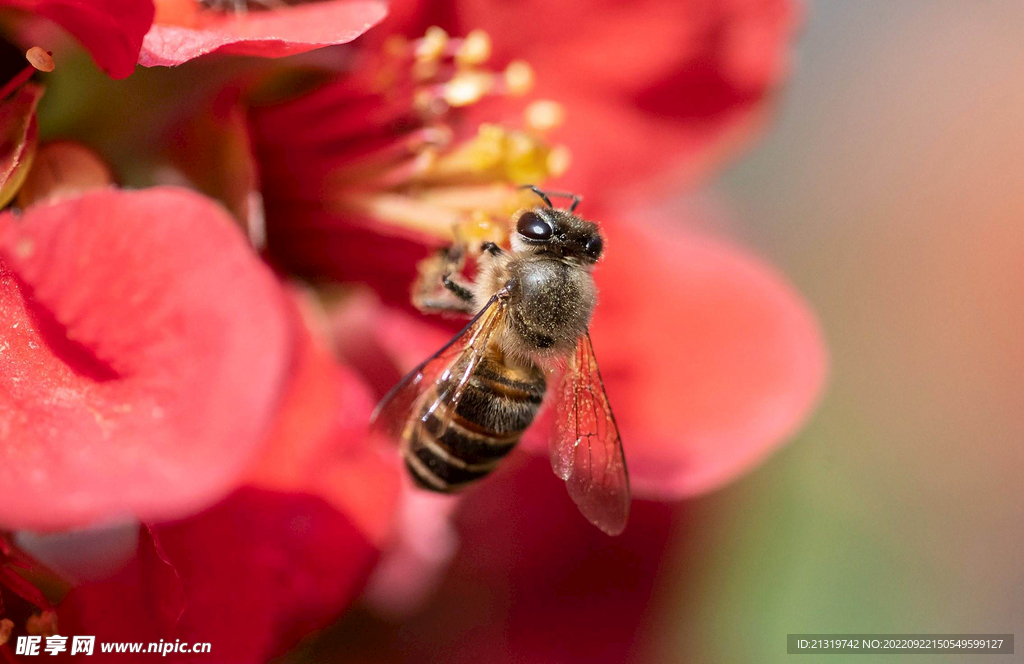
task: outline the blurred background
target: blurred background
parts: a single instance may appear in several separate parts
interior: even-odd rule
[[[692,504],[693,524],[677,548],[681,568],[664,582],[675,588],[658,651],[667,661],[786,661],[784,635],[791,632],[1018,632],[1024,625],[1024,490],[1021,486],[1024,428],[1024,269],[1024,14],[1016,1],[969,3],[952,0],[813,2],[798,49],[794,73],[764,140],[712,185],[735,208],[733,232],[766,256],[793,280],[822,320],[832,356],[831,384],[822,406],[799,438],[745,480]]]
[[[1018,1],[978,2],[956,0],[861,0],[855,3],[819,2],[810,7],[791,82],[783,92],[765,138],[689,204],[727,206],[732,221],[725,230],[784,271],[821,317],[832,355],[831,381],[823,404],[799,437],[755,472],[724,490],[687,503],[671,522],[669,554],[644,581],[652,594],[641,625],[625,625],[620,638],[636,638],[630,646],[608,646],[617,635],[596,634],[594,653],[562,652],[549,661],[585,661],[610,647],[607,661],[786,662],[786,633],[1024,632],[1024,493],[1020,479],[1024,425],[1024,268],[1024,14]],[[399,643],[453,629],[452,639],[473,639],[473,632],[444,619],[447,605],[473,606],[449,586],[419,618],[389,626],[376,618],[351,616],[298,658],[348,660],[336,648],[378,653],[382,636]],[[889,655],[886,661],[922,659]]]

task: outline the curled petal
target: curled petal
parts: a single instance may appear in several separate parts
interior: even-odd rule
[[[138,60],[144,36],[151,26],[155,12],[153,0],[0,0],[0,7],[8,7],[22,10],[54,21],[76,37],[91,53],[96,62],[113,78],[124,78],[132,73]]]
[[[36,108],[43,93],[43,87],[32,84],[24,84],[7,99],[0,103],[0,208],[6,206],[15,196],[27,177],[38,144],[38,126],[36,116]]]
[[[160,16],[145,37],[139,63],[145,66],[175,66],[200,56],[214,52],[263,57],[279,57],[301,53],[322,47],[350,42],[380,21],[386,13],[385,4],[378,0],[328,0],[317,2],[235,14],[220,14],[205,10],[192,15],[185,25],[162,21]],[[166,0],[162,4],[173,5],[181,3]],[[172,20],[181,21],[176,15]]]
[[[282,387],[291,345],[292,322],[281,290],[271,272],[257,259],[222,207],[186,190],[163,188],[132,192],[102,190],[52,204],[33,206],[22,215],[0,214],[0,434],[0,487],[5,497],[0,512],[3,527],[39,529],[64,528],[133,513],[144,519],[173,517],[193,510],[221,496],[242,472],[263,439]]]

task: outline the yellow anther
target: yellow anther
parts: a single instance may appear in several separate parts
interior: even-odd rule
[[[463,71],[458,73],[444,86],[443,97],[451,107],[461,107],[475,103],[485,96],[493,87],[494,83],[493,76],[489,73],[478,71]]]
[[[435,61],[440,59],[443,55],[450,39],[446,31],[437,26],[432,26],[426,30],[424,36],[416,42],[415,56],[418,60]]]
[[[484,63],[491,57],[492,49],[492,44],[489,36],[485,31],[477,29],[471,32],[467,35],[456,52],[455,59],[458,64],[465,67],[478,66]]]
[[[543,132],[548,131],[563,124],[565,119],[564,107],[557,102],[550,100],[537,100],[528,105],[524,112],[525,121],[528,127],[536,131]]]
[[[509,134],[506,145],[505,165],[505,178],[509,181],[519,183],[529,183],[542,181],[548,177],[548,161],[549,149],[540,141],[531,135],[520,131],[516,131]]]
[[[52,72],[56,66],[50,53],[38,46],[32,46],[26,53],[26,58],[31,65],[36,69],[43,72]]]
[[[518,60],[510,63],[507,67],[504,74],[506,87],[509,93],[514,96],[522,96],[528,93],[532,89],[534,82],[534,75],[532,67],[524,61]]]
[[[419,174],[420,181],[442,182],[479,182],[491,180],[501,176],[504,151],[505,130],[495,125],[481,125],[476,136],[456,146],[440,156],[428,173]]]

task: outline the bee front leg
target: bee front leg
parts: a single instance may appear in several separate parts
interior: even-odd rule
[[[472,302],[474,298],[472,291],[466,286],[455,281],[449,273],[442,275],[442,283],[445,288],[456,296],[461,302]]]
[[[460,246],[453,245],[422,261],[419,265],[419,275],[413,287],[412,298],[414,306],[426,313],[470,315],[475,313],[474,297],[470,288],[459,281],[454,275],[461,271],[465,262],[464,252]]]

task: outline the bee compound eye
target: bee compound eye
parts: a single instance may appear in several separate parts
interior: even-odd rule
[[[549,222],[535,212],[527,211],[522,214],[518,219],[516,228],[518,233],[528,239],[536,241],[545,241],[551,239],[553,233],[553,229]]]
[[[584,248],[587,255],[595,260],[599,258],[603,249],[603,240],[600,235],[594,235],[587,240]]]

